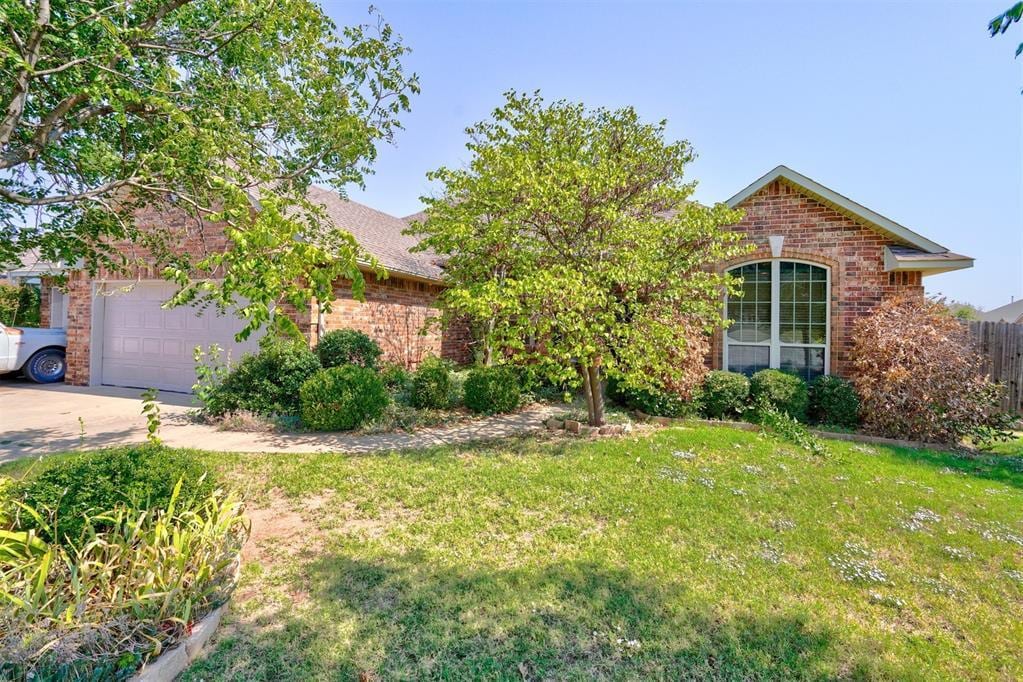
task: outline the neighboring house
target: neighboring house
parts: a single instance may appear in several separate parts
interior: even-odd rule
[[[720,266],[742,275],[744,296],[726,302],[726,312],[735,324],[715,336],[710,365],[748,373],[767,367],[783,368],[810,378],[822,373],[848,374],[852,325],[887,297],[901,293],[923,297],[923,276],[971,267],[973,262],[781,165],[728,200],[730,206],[745,209],[745,217],[731,229],[744,232],[756,248],[749,256]],[[193,347],[215,343],[229,349],[234,357],[255,348],[255,339],[239,345],[232,337],[240,324],[233,318],[199,313],[188,307],[165,310],[159,306],[175,290],[154,272],[142,273],[137,283],[97,280],[71,272],[67,293],[67,381],[76,384],[106,384],[188,391],[194,380]],[[317,306],[294,318],[313,345],[323,332],[347,326],[364,331],[380,343],[387,359],[414,367],[427,353],[467,361],[469,337],[466,328],[421,332],[442,287],[442,268],[434,254],[409,252],[417,240],[402,233],[410,221],[422,218],[422,213],[400,219],[345,199],[316,186],[309,193],[339,228],[347,229],[387,270],[390,277],[381,281],[367,274],[366,303],[353,300],[349,282],[337,281],[331,313],[322,315]],[[154,208],[140,219],[172,228],[184,217]],[[205,225],[202,237],[208,249],[223,243],[224,235],[215,225]],[[44,308],[50,305],[49,289],[44,288]],[[183,249],[198,248],[197,243],[184,242]]]
[[[1018,323],[1023,323],[1023,299],[1022,299],[988,311],[981,312],[977,315],[977,319],[982,321]]]

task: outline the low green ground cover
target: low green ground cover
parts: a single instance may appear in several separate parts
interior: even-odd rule
[[[594,441],[524,441],[373,456],[206,454],[221,475],[247,488],[253,508],[265,508],[264,534],[255,520],[254,541],[230,620],[211,656],[192,668],[185,679],[565,679],[618,678],[719,679],[833,678],[1015,679],[1022,676],[1023,606],[1023,462],[1018,453],[974,457],[831,442],[823,459],[766,436],[719,427],[670,428],[650,436]]]

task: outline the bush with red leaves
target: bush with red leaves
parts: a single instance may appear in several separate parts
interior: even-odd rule
[[[922,298],[903,296],[884,301],[872,315],[857,322],[853,332],[853,379],[860,401],[864,429],[877,435],[956,445],[967,439],[983,446],[1005,438],[1014,418],[999,411],[999,403],[1003,387],[991,381],[984,370],[984,358],[978,351],[965,324],[949,314],[942,304]]]

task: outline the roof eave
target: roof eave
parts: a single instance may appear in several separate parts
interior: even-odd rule
[[[876,229],[908,244],[931,253],[946,253],[948,249],[842,195],[783,165],[779,165],[749,185],[726,201],[728,207],[735,208],[742,202],[775,180],[782,179],[800,188],[823,203],[868,223]]]
[[[974,259],[966,256],[955,258],[946,257],[931,259],[914,258],[912,259],[900,258],[887,247],[884,247],[884,272],[919,271],[925,276],[943,273],[958,270],[971,268],[974,264]]]

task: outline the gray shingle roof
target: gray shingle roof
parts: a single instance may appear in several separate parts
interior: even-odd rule
[[[375,257],[385,269],[394,274],[406,274],[433,281],[440,281],[442,277],[441,258],[433,252],[412,252],[408,251],[420,241],[414,236],[403,234],[408,225],[405,219],[393,216],[341,197],[333,191],[314,185],[309,188],[307,196],[313,202],[323,207],[330,218],[338,227],[351,233],[365,250]]]

